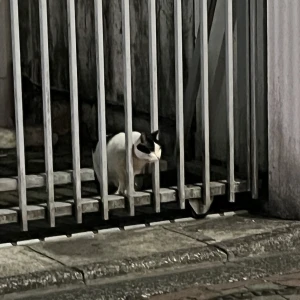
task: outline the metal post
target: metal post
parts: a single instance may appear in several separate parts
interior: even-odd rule
[[[250,73],[251,83],[250,81],[251,87],[251,172],[252,182],[251,186],[252,196],[253,200],[258,198],[258,171],[257,148],[257,130],[256,125],[257,127],[256,114],[256,4],[256,0],[251,0],[250,3]]]
[[[71,104],[72,145],[73,161],[73,179],[74,193],[75,211],[77,223],[82,223],[82,215],[81,192],[81,185],[80,162],[80,157],[79,134],[79,124],[78,101],[78,91],[77,68],[77,61],[76,38],[75,15],[75,5],[74,0],[67,0],[68,22],[69,53],[69,72],[70,82]]]
[[[200,17],[201,21],[200,28],[200,34],[201,62],[200,64],[201,68],[201,85],[202,123],[202,148],[203,188],[203,199],[205,205],[210,202],[210,164],[209,141],[209,99],[208,68],[208,39],[207,6],[207,0],[201,0],[200,3]]]
[[[233,111],[234,107],[233,98],[233,39],[233,27],[232,23],[233,18],[232,5],[232,0],[226,0],[226,7],[225,11],[226,19],[226,85],[227,107],[227,120],[228,142],[228,146],[227,169],[227,174],[228,192],[229,202],[235,202],[235,194],[234,171],[234,116]]]
[[[131,74],[131,65],[130,42],[130,23],[129,4],[129,0],[122,0],[122,17],[123,39],[123,49],[124,71],[124,90],[125,112],[125,123],[126,145],[126,184],[127,196],[129,208],[130,215],[133,216],[134,214],[134,199],[133,195],[134,191],[134,175],[133,171],[132,148],[133,144],[132,139],[132,97]]]
[[[185,181],[184,158],[184,125],[183,102],[183,69],[182,46],[182,7],[181,0],[175,0],[174,5],[175,13],[174,11],[175,33],[175,65],[176,87],[176,147],[177,169],[177,180],[178,196],[181,210],[185,208]]]
[[[156,4],[155,0],[148,0],[149,28],[149,58],[150,80],[150,94],[151,116],[151,132],[158,130],[158,93],[157,70],[157,49],[156,26]],[[160,183],[159,162],[154,162],[152,169],[152,187],[154,199],[154,206],[155,212],[160,212]]]
[[[18,169],[18,184],[19,206],[20,211],[21,227],[23,231],[28,231],[27,208],[26,185],[25,164],[25,157],[24,134],[23,116],[22,93],[22,88],[21,84],[22,80],[21,69],[20,50],[19,27],[19,19],[18,4],[18,0],[11,0],[10,3],[11,14],[12,48],[13,63],[14,85],[15,112],[16,132],[17,159]]]
[[[95,14],[95,23],[96,53],[97,79],[97,87],[98,109],[98,132],[100,147],[100,180],[100,193],[102,205],[102,211],[103,217],[106,221],[109,217],[108,202],[108,193],[107,170],[107,162],[106,139],[106,122],[105,91],[105,86],[104,82],[105,78],[104,64],[103,29],[103,14],[102,10],[103,4],[102,0],[94,0]]]
[[[47,9],[47,4],[46,0],[39,0],[39,9],[40,31],[41,57],[42,88],[43,92],[43,111],[44,133],[45,155],[46,181],[46,187],[48,195],[47,210],[48,208],[48,219],[51,227],[55,227],[55,215],[54,190],[53,167],[53,161],[52,138],[51,111],[50,88],[49,60],[48,41],[48,32]]]

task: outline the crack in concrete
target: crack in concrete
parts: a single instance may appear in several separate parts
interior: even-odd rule
[[[198,238],[194,237],[193,236],[182,232],[172,228],[170,228],[166,226],[161,226],[166,230],[176,233],[189,238],[196,241],[200,242],[206,245],[206,246],[214,248],[225,254],[226,258],[225,264],[227,262],[231,262],[235,258],[234,254],[221,246],[222,245],[216,244],[212,244]]]
[[[223,248],[220,244],[214,243],[216,244],[210,244],[208,245],[212,246],[220,251],[226,255],[226,262],[232,262],[235,258],[235,256],[231,251],[227,250],[224,246]]]
[[[25,246],[27,249],[33,252],[51,260],[59,264],[65,268],[78,272],[82,275],[82,279],[84,284],[87,285],[87,281],[85,277],[84,271],[79,269],[80,268],[76,267],[69,266],[58,260],[35,249],[31,248],[31,246]]]
[[[65,267],[67,267],[63,262],[59,261],[54,258],[43,253],[35,249],[31,248],[31,246],[25,246],[26,248],[35,253],[40,255],[53,261],[56,262]]]

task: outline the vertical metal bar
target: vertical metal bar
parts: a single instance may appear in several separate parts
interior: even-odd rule
[[[209,97],[208,90],[209,92],[208,77],[208,34],[207,11],[207,0],[200,0],[200,17],[201,21],[200,28],[200,34],[201,62],[200,64],[201,68],[201,83],[202,117],[202,151],[203,185],[203,197],[205,205],[210,202],[210,164],[209,141]]]
[[[51,227],[55,227],[55,217],[54,194],[53,164],[52,137],[51,113],[50,92],[49,64],[48,41],[48,33],[47,10],[47,0],[39,0],[39,10],[40,32],[41,56],[42,89],[43,91],[43,113],[44,133],[45,155],[46,180],[46,187],[48,195],[48,201],[47,205],[48,211],[48,219]]]
[[[127,197],[129,208],[129,212],[132,217],[134,214],[134,199],[133,195],[134,191],[134,175],[133,171],[132,148],[133,145],[132,140],[132,96],[131,73],[131,65],[130,42],[130,23],[129,4],[129,0],[122,0],[122,11],[123,45],[123,50],[124,72],[124,90],[125,112],[125,124],[126,146],[126,185]]]
[[[200,1],[203,1],[201,0],[194,0],[194,40],[196,44],[198,31],[199,30],[200,18],[200,13],[199,15],[200,7]]]
[[[175,67],[176,89],[176,142],[177,174],[177,181],[178,195],[181,209],[185,209],[185,186],[184,153],[184,127],[183,104],[183,69],[182,46],[182,5],[181,0],[175,0],[174,2],[175,42]]]
[[[233,17],[232,4],[232,0],[226,0],[226,6],[225,10],[226,24],[226,85],[227,107],[227,116],[228,146],[227,169],[227,174],[228,192],[229,202],[235,202],[235,193],[234,189],[235,185],[234,180],[234,116],[233,111],[234,107],[233,98],[233,28],[232,21]]]
[[[158,93],[157,70],[157,49],[156,26],[156,0],[148,0],[149,28],[149,58],[150,80],[150,94],[151,116],[151,132],[158,130]],[[155,212],[160,212],[160,183],[159,162],[155,162],[152,167],[152,187],[154,198],[154,206]]]
[[[257,127],[256,118],[256,4],[256,0],[251,0],[250,3],[250,68],[251,84],[250,82],[251,88],[251,172],[252,182],[251,186],[252,196],[253,200],[258,198],[258,170],[257,147],[257,130],[256,125]]]
[[[196,100],[196,115],[195,113],[196,121],[196,130],[194,138],[195,140],[195,159],[200,161],[201,159],[201,144],[202,146],[201,138],[202,138],[200,133],[202,130],[202,117],[201,119],[202,112],[201,93],[201,89],[199,88],[197,93]],[[203,0],[194,0],[194,32],[195,44],[194,51],[196,51],[198,45],[197,44],[197,40],[199,43],[200,39],[200,13],[201,15],[200,8],[200,2]],[[199,33],[199,39],[197,38]]]
[[[244,0],[242,1],[237,1],[237,35],[238,37],[237,48],[238,74],[238,95],[239,101],[245,98],[246,110],[246,169],[245,169],[247,181],[247,187],[250,192],[251,186],[251,149],[250,120],[250,56],[249,29],[249,0]]]
[[[77,223],[82,223],[82,215],[81,192],[81,186],[80,163],[80,158],[79,135],[79,125],[78,102],[78,91],[77,68],[77,62],[76,39],[75,14],[75,7],[74,0],[67,0],[68,22],[68,29],[69,51],[69,69],[70,85],[71,107],[71,114],[72,136],[72,143],[73,165],[73,183],[74,191],[75,211]]]
[[[97,80],[98,117],[98,132],[100,147],[100,189],[100,193],[102,205],[102,211],[103,217],[106,221],[109,217],[108,204],[108,192],[107,169],[107,162],[106,139],[106,122],[105,91],[105,82],[104,84],[105,76],[104,66],[103,27],[103,4],[102,0],[94,0],[95,16],[95,23],[96,53]]]
[[[16,128],[17,163],[18,165],[18,186],[19,204],[21,223],[21,227],[23,231],[28,231],[27,208],[26,185],[25,164],[25,154],[24,137],[23,114],[22,96],[21,75],[20,43],[19,34],[19,21],[18,4],[18,0],[10,0],[11,18],[12,46],[13,67],[14,81],[15,116]]]

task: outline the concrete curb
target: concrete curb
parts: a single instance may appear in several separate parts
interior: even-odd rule
[[[55,286],[60,286],[72,284],[84,284],[84,279],[83,274],[79,271],[74,270],[66,268],[65,269],[44,271],[40,272],[30,273],[16,276],[12,276],[4,278],[0,278],[0,295],[3,295],[18,292],[22,292],[30,290],[48,287]]]
[[[232,298],[227,299],[251,299],[243,296],[245,293],[265,291],[261,286],[266,279],[271,289],[275,287],[271,278],[278,276],[278,274],[291,273],[300,268],[300,252],[292,252],[290,253],[281,253],[274,256],[264,257],[258,257],[251,259],[247,258],[241,259],[235,263],[217,264],[204,268],[200,268],[193,266],[181,269],[176,272],[155,272],[148,276],[148,274],[142,274],[133,278],[124,277],[123,280],[109,281],[105,284],[92,284],[87,287],[77,288],[75,294],[72,288],[55,291],[48,295],[37,293],[21,299],[26,300],[37,300],[41,298],[45,300],[60,299],[78,299],[74,297],[79,295],[83,299],[96,299],[100,300],[111,299],[125,299],[140,300],[151,299],[155,296],[160,296],[159,300],[170,300],[175,299],[174,294],[193,287],[198,289],[195,299],[226,299],[226,292],[223,294],[224,286],[233,285],[237,285],[239,291],[242,287],[242,297]],[[278,290],[283,295],[288,294],[288,289]],[[229,295],[232,294],[234,289],[231,289]],[[181,295],[181,299],[188,299]],[[275,292],[270,294],[275,297]],[[218,285],[218,289],[213,288]],[[279,299],[274,297],[269,299]]]
[[[83,272],[85,280],[92,280],[134,273],[143,272],[165,268],[176,268],[188,265],[206,263],[224,263],[227,259],[226,254],[216,248],[207,246],[193,248],[173,251],[174,252],[165,252],[143,257],[133,258],[128,258],[121,260],[117,260],[109,262],[103,262],[80,266],[76,267]]]
[[[283,252],[295,251],[300,249],[300,229],[299,225],[290,227],[275,229],[274,231],[270,232],[252,235],[236,239],[225,241],[218,243],[212,243],[210,244],[220,248],[227,252],[229,260],[230,261],[241,258],[258,256]]]

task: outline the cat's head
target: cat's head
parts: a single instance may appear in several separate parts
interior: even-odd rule
[[[140,137],[134,145],[134,153],[137,158],[148,161],[149,162],[154,162],[160,159],[161,157],[161,146],[157,138],[158,136],[159,131],[158,130],[151,133],[148,133],[142,132]]]

